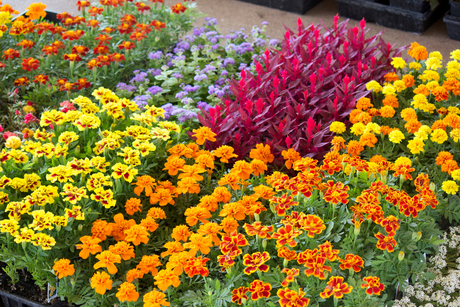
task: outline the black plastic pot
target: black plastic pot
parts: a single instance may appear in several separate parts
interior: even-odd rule
[[[447,25],[448,35],[450,39],[456,40],[460,41],[460,17],[456,17],[451,15],[451,12],[449,12],[444,16],[443,20],[446,24]]]
[[[238,0],[240,1],[264,6],[294,13],[303,14],[318,4],[321,0]]]
[[[440,2],[438,6],[433,9],[435,10],[429,10],[424,13],[415,12],[394,7],[387,5],[360,0],[337,0],[338,3],[339,15],[344,17],[348,17],[353,19],[360,20],[364,17],[366,21],[376,23],[383,26],[409,32],[417,33],[421,34],[426,30],[448,10],[448,2]]]
[[[62,307],[66,305],[63,302],[59,301],[51,305],[46,306],[29,300],[23,297],[0,290],[1,304],[2,302],[4,307]]]
[[[460,2],[452,1],[450,1],[450,6],[451,10],[450,14],[455,17],[460,17]]]
[[[45,9],[46,15],[43,19],[48,22],[52,22],[56,24],[60,22],[61,21],[57,18],[57,14],[59,13],[55,12],[46,10]],[[27,17],[26,14],[27,11],[24,11],[24,12],[14,18],[13,19],[13,20],[19,17],[19,16],[23,16]]]
[[[396,7],[402,8],[403,9],[421,13],[425,12],[430,9],[430,2],[425,0],[390,0],[390,5]]]

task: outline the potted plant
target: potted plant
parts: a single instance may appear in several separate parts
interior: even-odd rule
[[[318,4],[321,0],[239,0],[241,1],[269,7],[285,11],[293,12],[294,13],[303,14]]]

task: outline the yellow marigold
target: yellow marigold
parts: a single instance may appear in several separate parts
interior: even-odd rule
[[[424,141],[418,138],[414,138],[414,139],[409,141],[407,146],[410,150],[412,154],[419,154],[419,153],[424,151]]]
[[[460,49],[457,49],[455,50],[450,53],[452,59],[456,60],[460,60]]]
[[[438,70],[436,69],[442,68],[442,62],[439,58],[433,57],[429,57],[425,62],[425,66],[426,64],[427,69]]]
[[[460,169],[456,170],[455,170],[451,172],[451,175],[454,180],[460,181]]]
[[[399,130],[394,130],[396,131],[392,131],[389,135],[389,140],[393,143],[397,143],[399,144],[404,138],[405,140],[404,134]]]
[[[454,195],[459,191],[459,187],[456,182],[451,180],[448,180],[443,182],[442,186],[443,192],[444,190],[447,194],[451,194]]]
[[[360,135],[364,133],[366,127],[367,126],[362,123],[355,123],[351,128],[351,132],[355,135]]]
[[[421,68],[423,66],[420,63],[416,62],[412,62],[410,63],[409,64],[409,68],[412,69],[417,70]]]
[[[451,138],[455,141],[453,142],[459,142],[460,140],[460,129],[456,128],[457,129],[453,129],[450,133]]]
[[[399,157],[394,163],[395,166],[404,165],[412,166],[412,162],[409,158],[405,157]]]
[[[445,142],[448,138],[447,133],[442,129],[436,129],[432,132],[430,140],[439,144],[441,144]]]
[[[388,84],[384,86],[382,92],[385,95],[395,95],[396,93],[396,88],[392,85]]]
[[[397,93],[401,92],[407,88],[404,81],[402,80],[398,80],[394,82],[393,85]]]
[[[340,134],[346,131],[346,127],[344,123],[342,122],[335,121],[331,123],[330,127],[330,131],[335,133]]]
[[[392,60],[391,64],[394,68],[398,69],[402,69],[406,67],[407,64],[406,64],[405,60],[400,57],[393,57]]]
[[[366,85],[367,90],[371,90],[376,93],[378,93],[382,91],[382,87],[377,81],[373,80],[369,82]]]

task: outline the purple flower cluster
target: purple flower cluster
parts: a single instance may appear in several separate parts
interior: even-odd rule
[[[149,99],[153,98],[149,95],[137,95],[139,96],[135,96],[133,99],[136,103],[140,109],[142,109],[146,106],[148,105],[148,99]]]
[[[137,87],[133,85],[129,85],[125,83],[122,83],[122,82],[117,85],[117,89],[122,90],[123,90],[134,93],[137,89]]]
[[[181,122],[184,122],[189,119],[193,118],[197,118],[197,113],[186,109],[175,106],[170,103],[166,104],[161,107],[165,112],[164,115],[167,120],[172,116],[178,116],[178,120]]]

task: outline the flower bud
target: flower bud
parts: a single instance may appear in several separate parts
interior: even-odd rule
[[[404,259],[405,255],[406,254],[402,251],[400,251],[398,255],[398,259],[400,262]]]
[[[78,144],[75,149],[75,153],[79,154],[80,152],[80,147]]]
[[[283,263],[283,267],[287,267],[288,265],[288,260],[286,259],[284,259]]]
[[[436,184],[434,182],[430,182],[429,186],[430,190],[432,190],[434,193],[436,189]]]
[[[259,214],[255,213],[254,216],[254,217],[256,221],[260,221],[260,219]]]
[[[56,227],[55,227],[58,233],[59,231],[60,233],[61,228],[61,225],[56,225]]]
[[[74,278],[71,278],[70,282],[73,288],[74,285],[75,287],[75,283],[76,283]]]
[[[413,232],[412,235],[412,240],[416,242],[420,240],[422,236],[422,232],[420,230],[419,232],[415,233],[417,232]]]
[[[232,270],[232,268],[230,267],[226,269],[227,273],[230,274],[231,274]]]
[[[208,292],[208,296],[212,296],[213,293],[210,289]]]
[[[22,247],[25,251],[27,244],[27,243],[28,242],[24,241],[22,242],[21,243]]]
[[[81,224],[78,225],[78,230],[81,231],[82,231],[83,227],[83,225]]]

